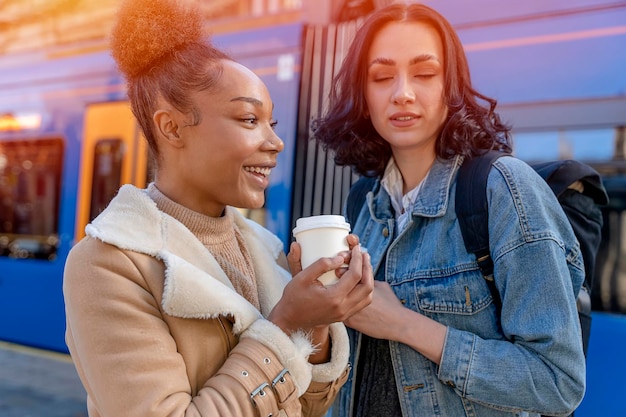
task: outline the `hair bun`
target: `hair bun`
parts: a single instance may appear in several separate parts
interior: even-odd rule
[[[184,45],[203,41],[203,18],[201,12],[188,0],[123,0],[117,14],[117,19],[111,34],[111,53],[121,72],[129,78],[137,77],[151,68],[159,59],[179,49]]]

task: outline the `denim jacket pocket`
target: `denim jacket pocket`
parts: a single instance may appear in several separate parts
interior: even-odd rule
[[[501,333],[499,329],[499,320],[496,316],[496,311],[490,291],[479,270],[461,272],[448,276],[421,280],[415,291],[416,303],[420,311],[425,315],[445,325],[460,329],[474,332],[482,337],[493,338],[501,338]]]

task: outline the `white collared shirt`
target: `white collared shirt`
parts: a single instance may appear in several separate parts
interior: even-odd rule
[[[397,234],[400,234],[406,226],[410,218],[410,214],[421,189],[428,175],[428,172],[418,185],[403,195],[403,177],[397,166],[393,157],[391,157],[385,169],[381,183],[384,188],[391,197],[391,203],[394,209],[397,226]]]

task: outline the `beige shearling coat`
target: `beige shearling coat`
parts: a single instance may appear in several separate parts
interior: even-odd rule
[[[330,363],[313,365],[307,361],[313,347],[305,335],[299,333],[289,336],[264,318],[280,298],[285,284],[292,277],[278,262],[283,255],[280,239],[233,209],[236,223],[245,238],[252,257],[257,281],[261,312],[235,292],[229,280],[206,248],[179,221],[160,211],[144,190],[125,184],[107,208],[86,229],[87,236],[72,249],[66,264],[63,287],[67,319],[66,341],[79,375],[87,391],[89,415],[93,417],[237,416],[321,416],[328,409],[347,377],[349,345],[345,328],[340,322],[331,325],[332,355]]]

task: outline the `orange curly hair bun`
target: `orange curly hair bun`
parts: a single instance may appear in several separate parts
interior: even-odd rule
[[[188,2],[180,0],[124,0],[118,11],[117,19],[111,34],[111,53],[121,71],[129,78],[134,78],[146,72],[159,60],[177,50],[183,45],[203,41],[203,19],[199,10]]]

